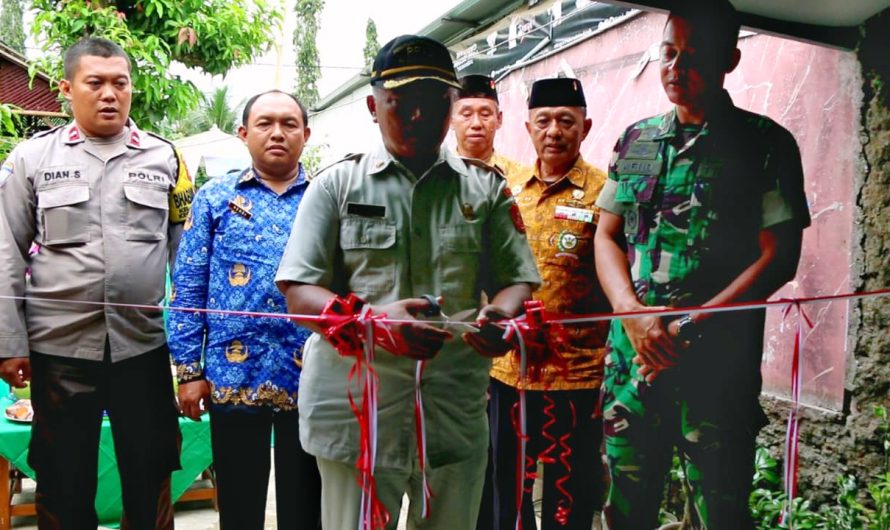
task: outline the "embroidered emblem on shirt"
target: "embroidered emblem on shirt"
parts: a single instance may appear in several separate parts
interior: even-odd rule
[[[572,233],[568,232],[561,232],[558,239],[557,244],[558,249],[563,252],[572,250],[576,248],[578,244],[578,239],[576,235]]]
[[[228,275],[229,284],[234,287],[241,287],[245,286],[250,282],[252,273],[250,268],[241,263],[237,263],[232,266]]]
[[[79,130],[76,126],[72,125],[68,131],[68,142],[75,142],[80,140],[80,134]]]
[[[11,161],[6,161],[0,168],[0,186],[1,188],[10,175],[11,176],[14,171],[14,163]]]
[[[510,211],[510,215],[513,222],[514,226],[518,232],[522,233],[526,233],[526,228],[523,221],[518,205],[515,201],[511,201]]]
[[[466,220],[471,221],[476,219],[476,215],[474,210],[472,204],[468,203],[463,203],[461,207],[461,211],[463,216]]]
[[[238,340],[233,340],[226,348],[225,352],[226,358],[229,362],[236,363],[241,363],[245,361],[249,354],[249,347]]]
[[[572,191],[572,197],[576,200],[580,200],[584,198],[585,196],[585,191],[580,189],[576,189]]]
[[[252,208],[252,202],[244,197],[239,195],[228,203],[229,209],[235,213],[249,220],[253,215],[249,212]]]
[[[141,143],[141,136],[137,130],[133,130],[130,135],[129,140],[129,145],[136,147],[140,147]]]

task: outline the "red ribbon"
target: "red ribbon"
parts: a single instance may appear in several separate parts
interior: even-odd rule
[[[347,393],[350,406],[359,426],[359,455],[356,463],[359,485],[362,491],[359,530],[375,530],[385,528],[390,520],[390,515],[378,497],[374,474],[376,462],[377,438],[377,419],[379,388],[379,378],[373,366],[376,345],[399,356],[407,351],[407,345],[402,337],[392,333],[385,321],[386,314],[371,315],[370,307],[354,294],[350,294],[344,299],[335,296],[327,302],[320,316],[323,335],[337,350],[341,356],[354,358],[355,362],[348,374]],[[353,391],[353,387],[361,387],[362,405],[356,402]]]
[[[555,322],[556,318],[544,309],[543,301],[531,300],[524,303],[525,314],[511,320],[505,335],[505,340],[514,339],[518,345],[517,333],[521,336],[524,346],[526,358],[525,371],[520,374],[520,380],[517,385],[520,389],[530,382],[539,382],[542,378],[542,370],[547,362],[563,373],[568,373],[568,361],[560,352],[564,351],[569,342],[568,331],[563,324]]]
[[[784,485],[786,496],[786,503],[780,517],[779,523],[793,529],[792,511],[793,501],[797,494],[799,465],[799,435],[800,419],[799,415],[800,393],[802,382],[801,355],[804,339],[803,321],[812,329],[814,325],[802,308],[799,301],[788,303],[783,313],[783,318],[787,319],[792,309],[796,309],[798,313],[791,370],[791,394],[792,404],[789,414],[785,442]]]
[[[422,479],[422,506],[421,517],[427,520],[430,516],[430,502],[433,494],[429,485],[427,474],[427,452],[425,415],[423,410],[423,406],[421,386],[424,368],[425,368],[425,361],[417,361],[415,372],[415,421],[417,448],[419,465]]]

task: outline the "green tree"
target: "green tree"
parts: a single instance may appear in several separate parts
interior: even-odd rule
[[[20,139],[18,132],[18,125],[19,120],[17,115],[13,113],[14,108],[8,104],[0,103],[0,164],[4,161],[11,150],[13,149]]]
[[[293,40],[296,51],[296,70],[297,76],[294,94],[306,107],[313,107],[319,100],[317,82],[320,77],[319,55],[316,43],[316,39],[320,24],[320,17],[324,4],[324,0],[296,0],[295,10],[297,17],[297,23],[293,36]]]
[[[187,117],[180,121],[176,132],[186,136],[206,131],[215,126],[226,133],[234,134],[238,117],[236,111],[229,105],[229,86],[216,88],[210,95],[202,94],[200,106],[188,113]]]
[[[0,10],[0,38],[7,46],[24,55],[25,51],[25,34],[23,28],[23,9],[21,0],[2,0],[2,10]]]
[[[156,130],[183,117],[201,101],[201,94],[193,84],[169,73],[170,64],[175,61],[212,75],[222,75],[232,68],[249,63],[267,49],[282,19],[282,11],[276,7],[277,3],[265,0],[61,0],[33,0],[33,7],[38,12],[31,30],[48,53],[43,60],[32,64],[32,71],[42,69],[57,79],[63,75],[61,51],[87,35],[107,38],[122,45],[133,61],[133,104],[130,115],[143,127]]]
[[[366,42],[363,51],[363,55],[365,64],[371,64],[380,48],[376,24],[372,18],[369,18],[366,27]]]

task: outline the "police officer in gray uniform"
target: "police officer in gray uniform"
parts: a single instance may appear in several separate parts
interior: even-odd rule
[[[89,38],[76,43],[65,54],[65,78],[58,86],[73,110],[74,122],[41,134],[17,146],[0,168],[0,305],[0,376],[13,386],[22,387],[30,377],[34,414],[29,462],[36,472],[38,526],[42,528],[95,529],[98,523],[95,508],[98,447],[103,410],[107,410],[111,422],[128,526],[136,530],[172,526],[172,513],[163,513],[169,506],[169,474],[179,467],[179,432],[168,353],[161,312],[155,308],[164,297],[165,269],[174,253],[181,225],[186,219],[194,190],[173,146],[164,139],[142,131],[128,118],[131,100],[130,61],[123,49],[108,40]],[[40,251],[29,257],[32,241]],[[31,279],[26,283],[26,269],[31,267]]]

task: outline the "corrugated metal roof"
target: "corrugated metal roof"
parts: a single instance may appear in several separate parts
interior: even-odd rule
[[[6,59],[6,57],[0,57],[0,102],[14,105],[27,111],[61,112],[61,105],[55,93],[50,88],[48,83],[44,79],[36,78],[31,87],[27,69]]]
[[[27,59],[17,52],[0,43],[0,102],[14,105],[25,111],[56,112],[61,112],[61,104],[55,92],[50,89],[49,78],[44,74],[38,72],[32,83],[29,76]]]

